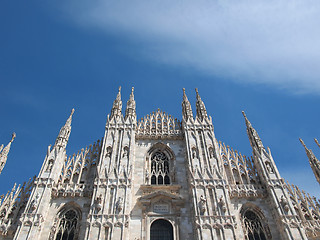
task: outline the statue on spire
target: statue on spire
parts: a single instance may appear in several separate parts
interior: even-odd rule
[[[247,129],[247,133],[249,138],[250,143],[252,147],[253,148],[257,147],[258,150],[264,149],[264,147],[260,138],[256,130],[253,128],[244,111],[242,111],[243,116],[244,116]]]
[[[10,150],[11,144],[15,138],[16,136],[15,132],[14,134],[13,132],[12,137],[10,141],[6,147],[4,149],[2,144],[1,146],[0,149],[0,175],[6,163],[8,154]]]
[[[320,162],[315,156],[311,149],[308,149],[305,144],[301,138],[299,138],[300,141],[303,146],[304,147],[309,160],[309,163],[318,182],[320,185]],[[316,138],[315,140],[318,145]]]
[[[196,99],[197,99],[196,103],[197,117],[202,121],[204,119],[208,119],[208,117],[204,102],[202,101],[200,96],[198,92],[198,90],[196,87],[195,91],[196,89]]]
[[[121,87],[120,85],[119,90],[117,96],[113,103],[113,108],[112,106],[111,114],[110,118],[117,117],[121,116],[122,109],[121,92]]]
[[[125,119],[126,119],[130,116],[134,118],[136,118],[136,103],[134,99],[134,87],[132,87],[132,90],[128,101],[127,102],[126,110],[125,115]]]
[[[72,116],[73,116],[75,110],[74,107],[71,111],[71,113],[67,120],[65,124],[60,130],[58,137],[57,136],[56,141],[54,147],[58,147],[59,149],[63,148],[65,149],[68,142],[71,131]]]
[[[193,115],[191,105],[187,97],[185,92],[185,88],[183,88],[183,94],[182,109],[183,117],[185,120],[186,121],[190,120],[188,119],[193,119]]]

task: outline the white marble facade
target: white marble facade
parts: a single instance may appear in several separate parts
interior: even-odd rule
[[[69,157],[65,152],[71,130],[71,123],[74,110],[61,130],[53,147],[49,146],[39,176],[22,187],[14,188],[11,195],[4,198],[0,207],[0,239],[40,239],[58,239],[150,240],[204,240],[215,239],[219,240],[252,239],[319,239],[319,210],[316,200],[309,198],[296,187],[288,185],[281,177],[269,150],[264,147],[261,140],[244,113],[248,136],[253,150],[252,158],[248,158],[217,141],[211,119],[197,91],[196,114],[194,118],[187,96],[183,90],[182,121],[178,120],[164,112],[157,110],[137,122],[133,89],[123,115],[120,89],[108,118],[103,139]]]

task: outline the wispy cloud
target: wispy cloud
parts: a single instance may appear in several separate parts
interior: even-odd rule
[[[155,60],[170,64],[192,67],[197,70],[205,72],[215,78],[229,79],[235,81],[269,84],[298,93],[320,93],[320,1],[315,0],[183,0],[172,1],[166,0],[98,0],[94,1],[84,0],[75,0],[70,2],[65,7],[66,11],[76,23],[90,28],[95,27],[104,31],[120,33],[130,38],[138,40],[142,43],[140,54]]]

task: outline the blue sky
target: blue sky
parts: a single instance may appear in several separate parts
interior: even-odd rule
[[[21,183],[39,172],[48,144],[53,144],[60,128],[65,122],[72,108],[76,109],[72,125],[72,132],[66,152],[70,155],[102,138],[107,115],[110,111],[119,86],[122,85],[122,98],[124,106],[134,85],[138,119],[159,108],[181,119],[182,87],[184,87],[195,113],[195,88],[199,87],[199,92],[212,118],[217,139],[248,156],[252,154],[241,112],[243,109],[261,137],[265,146],[269,146],[282,176],[313,195],[319,196],[319,186],[313,175],[299,137],[320,157],[320,150],[312,140],[320,136],[319,120],[320,80],[320,31],[318,27],[320,22],[320,2],[315,0],[254,0],[146,1],[105,0],[89,1],[0,1],[0,72],[1,94],[0,143],[7,144],[14,130],[18,135],[12,146],[7,163],[0,177],[0,193],[4,193],[12,187],[14,182]]]

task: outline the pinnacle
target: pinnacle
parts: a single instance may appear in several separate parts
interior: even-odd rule
[[[15,140],[16,134],[14,131],[12,134],[12,138],[10,142],[13,142],[14,138]]]
[[[306,146],[304,142],[300,137],[299,140],[304,147],[306,148]]]
[[[75,110],[76,109],[72,108],[70,115],[66,122],[65,126],[68,126],[66,125],[70,126],[71,125],[72,117],[75,111]]]

